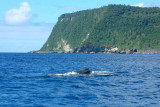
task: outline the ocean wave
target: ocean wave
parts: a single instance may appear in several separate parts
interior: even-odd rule
[[[91,75],[107,75],[105,76],[110,75],[115,75],[115,73],[108,71],[92,71]]]

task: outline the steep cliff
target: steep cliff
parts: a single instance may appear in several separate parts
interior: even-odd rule
[[[77,50],[81,50],[82,53],[86,46],[86,50],[89,43],[90,48],[94,50],[89,51],[91,52],[95,50],[93,47],[99,48],[97,47],[107,47],[102,49],[107,49],[108,47],[113,48],[117,48],[121,50],[128,49],[151,50],[160,50],[160,8],[144,8],[136,7],[121,5],[111,5],[103,7],[99,8],[90,10],[86,10],[68,14],[64,14],[60,16],[57,23],[54,27],[48,39],[41,49],[39,50],[42,51],[65,52],[80,52]]]

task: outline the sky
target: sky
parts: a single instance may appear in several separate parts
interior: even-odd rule
[[[66,13],[71,13],[87,9],[100,8],[98,7],[106,6],[110,4],[122,4],[134,6],[145,7],[160,7],[160,0],[0,0],[1,1],[0,6],[0,52],[26,52],[34,50],[38,50],[41,48],[48,38],[50,34],[60,15]]]

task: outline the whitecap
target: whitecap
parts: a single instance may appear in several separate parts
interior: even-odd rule
[[[76,72],[71,71],[73,72],[69,72],[62,74],[55,74],[53,75],[60,76],[69,76],[78,75],[78,73]]]
[[[115,73],[108,71],[92,71],[91,75],[101,75],[105,76],[110,75],[114,75]]]

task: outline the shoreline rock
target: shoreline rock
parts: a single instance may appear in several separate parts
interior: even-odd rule
[[[114,46],[97,46],[85,45],[85,46],[78,48],[74,49],[72,52],[68,51],[70,52],[56,51],[53,50],[49,51],[39,51],[41,50],[31,51],[27,53],[80,53],[95,54],[160,54],[160,50],[145,50],[131,49],[127,49],[121,50]]]

